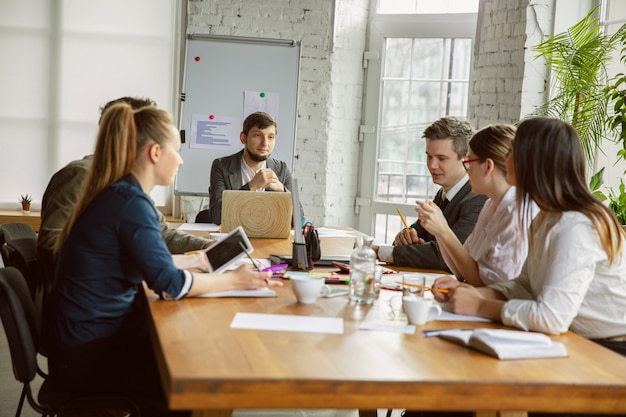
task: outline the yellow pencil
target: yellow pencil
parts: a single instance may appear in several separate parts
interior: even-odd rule
[[[399,209],[397,209],[397,213],[398,213],[405,227],[406,232],[407,231],[410,231],[410,229],[403,215]]]
[[[421,285],[404,282],[397,282],[395,283],[405,286],[409,286],[424,289],[430,291],[432,291],[432,287],[425,286]],[[441,289],[437,289],[438,292],[443,293],[447,293],[450,291],[447,289],[443,289],[439,288]]]

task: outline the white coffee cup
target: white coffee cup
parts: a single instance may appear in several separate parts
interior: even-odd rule
[[[435,303],[433,299],[412,295],[402,297],[404,309],[409,321],[409,323],[417,325],[424,325],[429,320],[433,320],[439,317],[442,313],[442,309],[440,305]],[[431,314],[434,309],[435,313]]]
[[[331,290],[329,286],[325,284],[325,280],[323,277],[307,276],[300,277],[290,277],[292,289],[297,298],[298,302],[305,304],[311,304],[315,302],[318,297],[328,294]]]

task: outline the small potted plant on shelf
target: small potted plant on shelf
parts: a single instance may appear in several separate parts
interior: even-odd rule
[[[22,211],[27,213],[30,212],[30,206],[32,202],[32,196],[28,194],[24,194],[26,195],[20,195],[20,202],[22,207]]]

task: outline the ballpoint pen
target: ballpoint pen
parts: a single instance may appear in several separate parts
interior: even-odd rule
[[[256,263],[249,253],[247,252],[244,244],[240,241],[239,244],[242,248],[244,251],[244,252],[251,262],[255,268],[258,272],[262,272],[261,270]],[[265,280],[266,284],[269,284],[269,281],[266,277]]]
[[[397,212],[400,217],[403,224],[404,224],[405,228],[406,231],[410,231],[410,229],[403,215],[399,209],[397,209]]]

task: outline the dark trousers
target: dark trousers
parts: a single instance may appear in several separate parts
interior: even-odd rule
[[[49,359],[49,367],[51,382],[55,390],[65,391],[85,396],[121,396],[131,399],[138,405],[143,416],[189,416],[189,412],[173,412],[168,410],[151,344],[147,336],[109,339],[101,339],[52,355]]]

